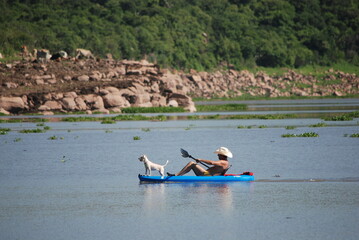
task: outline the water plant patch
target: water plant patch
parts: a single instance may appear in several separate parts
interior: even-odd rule
[[[288,138],[291,137],[319,137],[319,135],[317,133],[313,132],[306,132],[308,133],[296,134],[283,134],[280,136]]]
[[[321,123],[313,124],[314,125],[309,125],[309,127],[327,127],[328,125],[326,123],[322,122]]]
[[[10,131],[12,130],[9,128],[0,128],[0,135],[5,135]]]
[[[100,123],[103,124],[114,124],[117,122],[111,119],[105,119]]]
[[[184,112],[186,111],[182,108],[180,107],[128,107],[121,109],[122,113],[161,113],[173,113],[180,112]]]
[[[21,133],[41,133],[45,132],[45,130],[38,128],[36,129],[26,129],[18,131]]]
[[[359,111],[353,111],[355,112],[346,113],[339,115],[328,117],[327,117],[322,118],[326,121],[350,121],[354,119],[355,118],[359,118]]]
[[[247,105],[245,104],[223,104],[219,105],[196,105],[196,108],[198,112],[204,112],[229,111],[242,111],[247,110]]]

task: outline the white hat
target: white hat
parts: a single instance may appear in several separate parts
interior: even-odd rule
[[[221,147],[214,152],[214,153],[226,156],[230,158],[234,157],[233,156],[233,154],[228,150],[229,149],[225,147]]]

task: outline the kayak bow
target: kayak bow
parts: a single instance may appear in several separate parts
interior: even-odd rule
[[[250,181],[254,181],[254,177],[253,175],[249,175],[231,174],[232,175],[216,176],[162,176],[150,176],[138,175],[140,181],[143,182],[229,182]]]

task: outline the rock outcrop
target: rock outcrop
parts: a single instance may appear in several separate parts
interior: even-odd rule
[[[6,114],[10,113],[39,112],[45,114],[50,114],[55,111],[65,112],[84,111],[89,112],[96,111],[105,113],[114,112],[121,112],[122,108],[133,106],[146,107],[173,106],[180,106],[191,112],[197,111],[191,97],[213,98],[218,97],[234,97],[244,95],[273,97],[290,96],[344,96],[348,94],[358,94],[359,77],[353,74],[331,71],[320,81],[312,76],[305,76],[290,70],[281,76],[271,77],[261,72],[254,74],[247,71],[233,71],[199,72],[192,70],[188,73],[167,70],[145,60],[139,61],[116,61],[111,58],[98,60],[89,59],[83,60],[77,60],[51,61],[46,64],[35,62],[16,62],[9,64],[0,63],[0,111]]]

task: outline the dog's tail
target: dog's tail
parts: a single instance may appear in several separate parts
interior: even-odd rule
[[[167,162],[162,166],[165,167],[169,162],[169,160],[167,160]]]

